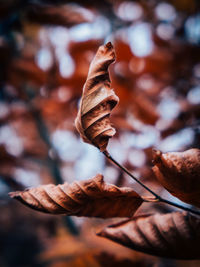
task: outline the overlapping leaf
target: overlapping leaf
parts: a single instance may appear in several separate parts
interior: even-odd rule
[[[98,235],[112,240],[135,250],[157,256],[179,259],[200,259],[200,249],[199,245],[200,239],[200,220],[186,212],[174,212],[167,214],[159,214],[147,216],[139,216],[129,220],[107,227],[101,231]]]
[[[154,151],[153,156],[154,154],[154,165],[153,170],[157,178],[162,185],[173,195],[185,202],[200,207],[200,149],[191,149],[183,152],[175,152],[163,153],[159,151]]]
[[[111,43],[107,43],[107,44],[99,48],[96,55],[91,63],[87,79],[83,89],[83,93],[79,111],[75,122],[77,130],[78,130],[83,140],[88,143],[92,144],[97,147],[102,151],[105,151],[109,140],[115,133],[115,129],[111,125],[109,117],[112,110],[118,102],[119,100],[110,86],[110,79],[109,75],[108,70],[109,65],[115,60],[115,55],[113,47]]]
[[[142,203],[142,198],[130,188],[120,188],[114,185],[105,183],[102,175],[98,174],[94,178],[70,184],[66,183],[57,186],[52,184],[40,186],[36,188],[27,189],[26,191],[12,192],[10,196],[20,201],[24,204],[36,210],[53,214],[61,214],[81,216],[96,217],[106,218],[113,217],[131,217],[137,209]]]

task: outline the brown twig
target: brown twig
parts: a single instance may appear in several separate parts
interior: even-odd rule
[[[31,90],[31,88],[25,88],[25,91],[30,110],[34,119],[35,123],[36,126],[39,134],[42,139],[47,146],[50,151],[51,149],[55,150],[53,145],[51,142],[49,135],[48,130],[44,121],[39,111],[35,109],[31,102],[31,97],[30,93],[27,89]],[[48,167],[51,172],[56,184],[62,184],[63,182],[62,176],[59,167],[59,159],[50,157],[48,153],[47,157],[47,161]],[[78,227],[76,225],[72,219],[68,216],[64,216],[63,219],[64,223],[73,235],[78,235],[79,233]],[[56,150],[55,153],[57,155]]]

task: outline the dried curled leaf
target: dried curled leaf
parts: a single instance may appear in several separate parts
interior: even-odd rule
[[[61,214],[81,216],[96,217],[106,218],[115,217],[131,217],[138,208],[143,202],[142,198],[130,188],[120,188],[114,185],[105,183],[102,175],[98,174],[94,178],[78,182],[74,182],[71,184],[65,183],[57,186],[52,184],[40,186],[36,188],[28,189],[24,191],[14,192],[10,193],[11,198],[15,198],[31,208],[40,211],[53,214]]]
[[[173,195],[183,201],[190,204],[200,207],[200,149],[191,149],[183,152],[175,152],[163,153],[159,151],[154,150],[153,156],[154,160],[153,161],[155,165],[153,168],[153,170],[159,182]]]
[[[79,110],[75,123],[77,129],[80,134],[82,139],[86,142],[98,147],[101,151],[105,151],[109,140],[115,133],[115,129],[111,125],[109,117],[112,110],[118,102],[119,98],[115,95],[114,91],[110,87],[110,79],[109,75],[108,70],[109,65],[115,60],[115,55],[113,47],[110,42],[105,45],[99,48],[96,55],[92,61],[90,67],[87,79],[83,89],[83,92]]]
[[[157,256],[179,259],[200,259],[200,249],[199,245],[200,239],[200,220],[186,212],[174,212],[167,214],[158,214],[147,216],[139,216],[105,228],[99,233],[96,235],[102,236],[135,250]]]

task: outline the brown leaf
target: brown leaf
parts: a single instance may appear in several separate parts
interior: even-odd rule
[[[94,178],[70,184],[66,183],[57,186],[52,184],[40,186],[36,188],[27,189],[26,191],[11,192],[10,196],[20,201],[24,204],[36,210],[53,214],[61,214],[81,216],[96,217],[106,218],[115,217],[131,217],[143,201],[139,195],[130,188],[121,188],[104,182],[102,175],[98,174]]]
[[[183,201],[190,204],[200,207],[200,149],[192,149],[182,152],[175,152],[163,153],[159,151],[154,150],[153,155],[154,161],[155,167],[154,165],[153,170],[159,182],[173,195]]]
[[[45,83],[47,79],[46,78],[46,73],[40,69],[32,59],[26,58],[22,58],[22,57],[18,59],[13,59],[13,60],[10,65],[8,70],[10,74],[9,81],[16,86],[18,86],[21,84],[22,80],[32,82],[33,84],[40,85]]]
[[[132,93],[132,104],[131,109],[135,117],[139,118],[138,119],[146,124],[149,124],[154,125],[158,119],[159,117],[158,113],[157,113],[155,104],[153,102],[147,95],[142,92],[138,92],[138,90],[136,93]]]
[[[167,214],[158,214],[147,216],[139,216],[105,228],[100,232],[97,235],[105,237],[130,248],[139,251],[153,255],[170,258],[183,259],[200,259],[200,249],[199,245],[200,239],[200,220],[186,212],[174,212]]]
[[[110,79],[109,75],[108,70],[109,65],[115,60],[115,55],[113,47],[110,42],[105,45],[99,48],[96,55],[92,61],[90,67],[87,79],[83,89],[83,93],[79,111],[75,123],[76,127],[82,138],[86,142],[92,144],[97,147],[102,151],[105,151],[109,140],[115,133],[115,129],[111,125],[109,117],[112,110],[118,102],[119,100],[112,89],[110,87]]]
[[[59,6],[35,4],[31,4],[26,11],[26,18],[32,22],[39,23],[39,24],[60,25],[70,27],[77,24],[91,21],[90,17],[84,15],[84,11],[86,11],[82,8],[74,7],[73,5]]]

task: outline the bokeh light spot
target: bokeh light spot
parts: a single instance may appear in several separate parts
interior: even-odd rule
[[[116,12],[118,16],[122,19],[126,21],[130,21],[137,20],[141,18],[143,14],[143,10],[141,6],[137,3],[133,2],[128,2],[128,1],[120,4]]]
[[[130,43],[130,47],[134,55],[138,56],[139,57],[144,57],[149,55],[152,53],[154,46],[152,38],[152,32],[150,24],[146,23],[136,23],[129,27],[128,32],[128,36]]]

